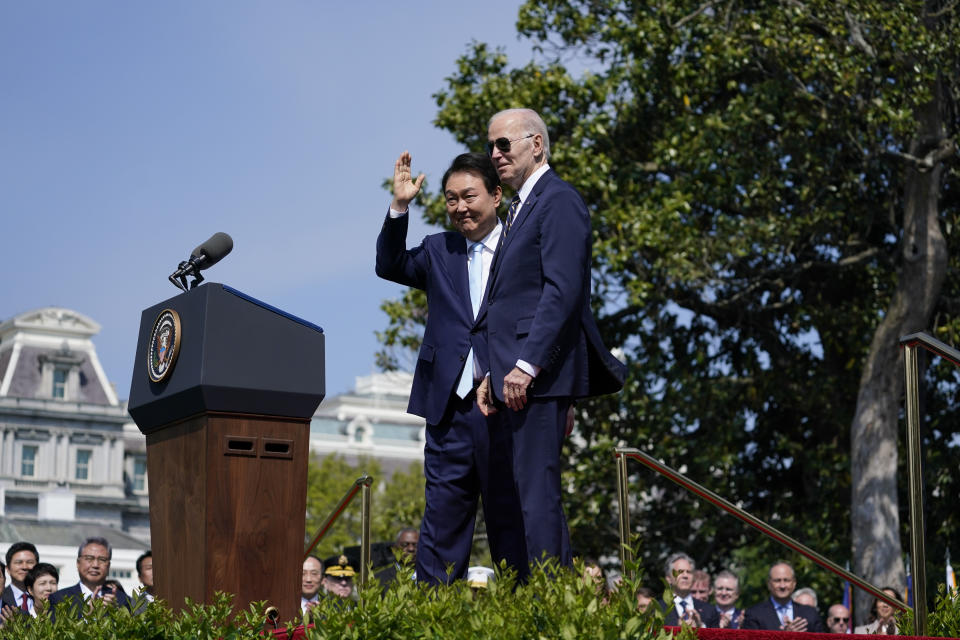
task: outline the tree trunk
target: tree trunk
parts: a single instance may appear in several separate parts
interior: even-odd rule
[[[926,330],[941,289],[947,267],[947,250],[938,219],[943,163],[938,161],[931,170],[920,171],[913,167],[907,169],[905,177],[902,252],[897,285],[885,314],[873,337],[860,382],[855,414],[851,429],[852,518],[853,572],[878,586],[892,586],[902,593],[905,577],[898,508],[897,477],[898,421],[904,386],[902,354],[898,346],[899,338],[909,333]],[[920,129],[908,152],[920,159],[937,146],[945,137],[941,108],[943,96],[936,91],[934,100],[917,111]],[[859,625],[868,617],[873,597],[857,589],[854,614]]]

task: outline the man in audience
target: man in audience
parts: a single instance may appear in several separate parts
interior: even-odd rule
[[[646,612],[651,602],[655,600],[655,594],[652,589],[645,587],[639,587],[636,593],[637,607],[637,611],[641,613]]]
[[[850,626],[850,610],[842,604],[837,603],[831,606],[828,611],[827,624],[830,633],[841,634],[846,634],[851,633]]]
[[[691,594],[693,583],[693,573],[695,566],[693,559],[684,553],[679,552],[670,555],[665,564],[665,577],[673,593],[674,601],[669,607],[662,600],[658,601],[665,613],[664,625],[669,626],[678,626],[684,622],[694,627],[705,627],[716,628],[718,624],[718,615],[716,609],[705,602],[695,599]]]
[[[718,628],[738,629],[743,620],[744,614],[743,609],[739,609],[735,606],[740,594],[739,589],[739,578],[729,570],[724,570],[717,574],[714,583],[714,601],[719,617]]]
[[[415,567],[417,549],[419,538],[419,531],[412,527],[405,527],[397,535],[393,548],[397,556],[397,561],[378,571],[376,577],[386,590],[395,581],[402,562]],[[414,572],[414,580],[417,574]]]
[[[791,564],[780,560],[769,569],[767,585],[770,595],[768,599],[747,609],[741,629],[749,629],[824,632],[825,628],[819,614],[815,608],[792,601],[790,597],[796,586],[795,574]]]
[[[3,605],[11,606],[30,615],[34,615],[34,600],[26,591],[24,580],[29,571],[39,562],[39,556],[36,547],[28,542],[20,541],[11,545],[6,552],[6,563],[11,583],[4,589],[2,597]]]
[[[147,549],[136,561],[136,568],[142,587],[138,592],[148,602],[153,602],[155,598],[155,589],[153,575],[152,551]]]
[[[353,594],[353,581],[355,574],[354,569],[348,564],[348,560],[345,555],[341,555],[336,563],[331,563],[329,567],[325,570],[322,585],[326,593],[332,596],[344,599],[351,598]]]
[[[318,602],[321,585],[323,578],[323,563],[316,555],[310,555],[304,560],[302,570],[301,597],[301,609],[304,614]]]
[[[696,599],[705,602],[709,602],[710,596],[712,592],[711,585],[711,575],[704,570],[698,569],[693,572],[693,586],[691,590],[691,595]]]
[[[50,596],[50,604],[54,607],[63,602],[67,602],[72,607],[77,618],[83,618],[85,611],[85,604],[92,599],[102,599],[104,602],[129,608],[130,602],[123,589],[112,585],[105,585],[109,574],[112,555],[112,550],[108,541],[99,537],[92,537],[87,539],[78,547],[77,569],[80,579],[78,584],[59,590]]]
[[[816,608],[818,606],[818,602],[816,593],[812,588],[806,587],[804,588],[798,589],[792,594],[791,598],[794,602],[809,606]]]

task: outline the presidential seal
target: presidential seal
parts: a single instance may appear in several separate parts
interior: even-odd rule
[[[180,349],[181,327],[180,318],[176,311],[169,309],[165,309],[159,315],[154,324],[147,353],[147,369],[150,380],[154,382],[160,382],[166,379],[174,367]]]

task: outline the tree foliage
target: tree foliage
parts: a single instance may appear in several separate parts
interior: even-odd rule
[[[522,5],[515,27],[538,52],[533,63],[511,68],[504,53],[473,42],[438,94],[436,123],[473,151],[483,148],[488,117],[502,108],[526,106],[541,112],[551,134],[553,167],[581,191],[591,211],[594,236],[593,303],[606,344],[622,348],[631,372],[622,394],[581,404],[577,439],[569,441],[568,514],[576,548],[594,556],[617,550],[615,468],[611,448],[621,443],[647,451],[841,564],[851,556],[851,445],[863,456],[890,455],[896,468],[896,423],[892,451],[850,436],[865,366],[874,350],[896,350],[896,343],[871,344],[902,290],[923,289],[934,302],[919,328],[956,342],[960,326],[957,144],[960,64],[960,23],[954,2],[660,0],[656,2],[597,0],[542,0]],[[782,555],[798,563],[800,583],[815,586],[825,602],[839,599],[840,582],[652,473],[632,470],[633,517],[648,575],[659,576],[661,560],[672,550],[684,549],[710,570],[731,565],[745,575],[747,601],[762,596],[765,567]],[[940,364],[927,374],[926,407],[928,555],[931,584],[940,575],[944,546],[957,543],[956,474],[960,458],[956,371]],[[917,240],[905,222],[912,207],[931,204],[950,259],[928,278],[905,282]],[[904,471],[899,488],[893,478],[892,516],[876,508],[877,519],[906,534]],[[416,312],[391,313],[395,333],[385,345],[416,345]],[[875,577],[903,571],[899,552],[875,558]],[[442,224],[442,206],[437,195],[425,200],[425,219]],[[923,125],[932,108],[941,126],[933,133]],[[918,194],[914,185],[932,175],[931,193]],[[900,402],[897,386],[879,390]]]
[[[371,458],[362,458],[351,464],[343,456],[331,454],[321,459],[310,458],[308,471],[306,541],[311,541],[321,525],[358,478],[366,474],[373,478],[371,501],[371,542],[393,542],[398,531],[405,527],[419,527],[424,507],[424,479],[421,462],[413,462],[404,470],[397,470],[385,478],[379,462]],[[361,510],[361,497],[358,493],[318,545],[313,553],[323,558],[342,553],[343,548],[360,544],[362,527]]]

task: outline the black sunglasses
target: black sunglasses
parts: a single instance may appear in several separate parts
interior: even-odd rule
[[[533,137],[535,134],[529,134],[525,136],[511,140],[504,137],[498,138],[492,142],[487,142],[486,147],[488,155],[492,155],[493,149],[495,147],[504,153],[510,152],[511,148],[511,143],[517,141]]]
[[[843,623],[849,622],[850,618],[848,617],[834,617],[830,620],[833,622],[845,622]]]

